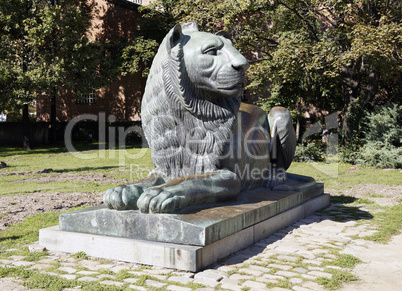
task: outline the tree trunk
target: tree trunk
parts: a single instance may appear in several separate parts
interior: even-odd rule
[[[299,139],[300,133],[300,119],[301,118],[297,117],[296,124],[296,133],[295,131],[296,135],[296,143]]]
[[[30,139],[30,129],[29,114],[28,110],[29,108],[29,104],[25,104],[23,108],[23,119],[22,123],[23,125],[23,149],[26,150],[31,150]]]
[[[295,131],[296,137],[296,142],[299,141],[300,135],[300,130],[301,124],[300,126],[300,121],[302,114],[301,114],[303,106],[303,98],[301,97],[299,101],[299,102],[296,103],[296,105],[295,109],[297,114],[296,117],[296,133]]]
[[[350,101],[347,103],[345,103],[343,112],[342,125],[342,133],[343,141],[347,143],[351,141],[352,136],[351,134],[351,130],[349,126],[350,120],[352,114],[352,110],[354,103],[354,101]]]
[[[343,111],[342,126],[342,138],[344,143],[350,142],[352,138],[352,132],[350,126],[350,119],[352,116],[352,110],[355,104],[358,100],[359,94],[359,90],[361,79],[365,70],[363,58],[361,60],[356,62],[349,66],[344,66],[342,69],[341,74],[343,78],[343,82],[345,86],[344,94],[345,94]]]
[[[373,70],[369,70],[364,64],[364,59],[362,59],[361,64],[356,64],[350,67],[344,67],[342,71],[345,85],[345,96],[342,125],[343,141],[347,143],[352,141],[353,133],[353,129],[356,133],[357,128],[352,128],[350,123],[353,118],[356,123],[356,117],[353,117],[354,111],[364,110],[365,106],[373,100],[378,90],[379,78],[379,74]],[[364,74],[368,78],[365,84],[362,80]],[[361,68],[357,69],[357,65]]]
[[[51,105],[50,124],[50,143],[52,144],[56,143],[56,97],[57,91],[55,88],[52,93],[51,100]]]

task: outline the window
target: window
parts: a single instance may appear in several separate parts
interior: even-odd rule
[[[137,4],[142,5],[142,0],[127,0],[130,2]]]
[[[95,102],[95,88],[92,88],[92,91],[87,95],[80,94],[80,97],[76,99],[77,103],[78,104],[94,104]]]

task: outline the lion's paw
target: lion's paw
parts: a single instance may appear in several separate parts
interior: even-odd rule
[[[139,198],[137,203],[139,210],[143,213],[171,213],[181,209],[181,206],[184,200],[184,197],[175,195],[174,193],[160,189],[156,190],[154,189],[145,191]]]
[[[137,201],[139,197],[143,191],[142,187],[134,185],[127,185],[123,186],[119,186],[115,188],[111,188],[106,191],[103,197],[103,201],[108,208],[113,209],[120,210],[137,209]]]
[[[265,182],[264,186],[269,189],[274,190],[283,190],[287,187],[285,186],[284,185],[285,179],[283,178],[274,177],[272,178],[271,178],[266,181]]]

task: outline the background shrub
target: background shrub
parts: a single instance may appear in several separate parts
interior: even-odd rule
[[[402,168],[402,105],[394,104],[383,105],[375,106],[373,111],[364,118],[362,124],[364,136],[364,144],[359,153],[356,161],[366,166],[371,166],[381,168]]]
[[[325,160],[325,148],[322,142],[320,141],[309,141],[305,145],[301,144],[297,145],[294,158],[294,161],[298,162],[313,161],[321,161]]]

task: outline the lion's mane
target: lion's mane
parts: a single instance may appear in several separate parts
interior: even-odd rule
[[[142,103],[142,122],[145,135],[151,151],[152,160],[156,170],[171,178],[197,174],[214,171],[220,168],[220,158],[224,154],[225,148],[232,136],[232,129],[240,104],[240,98],[225,98],[213,96],[208,96],[203,92],[194,87],[189,79],[183,59],[183,43],[181,42],[170,50],[166,48],[169,34],[162,43],[154,59],[147,82]],[[193,24],[187,27],[182,25],[184,32],[199,31]]]

